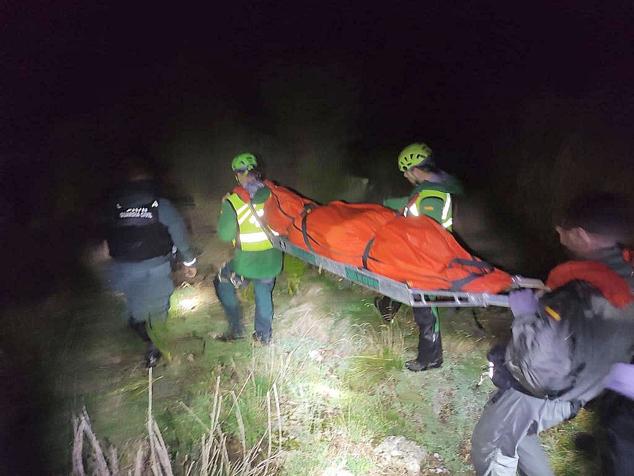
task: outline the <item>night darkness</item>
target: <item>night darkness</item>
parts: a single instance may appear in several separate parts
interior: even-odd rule
[[[409,189],[395,166],[398,151],[413,140],[429,143],[442,167],[459,177],[501,233],[523,249],[524,274],[541,276],[559,256],[551,219],[571,197],[586,190],[608,190],[632,195],[634,144],[634,5],[631,1],[499,2],[386,2],[383,7],[367,2],[285,2],[263,1],[208,2],[204,8],[131,2],[27,2],[6,2],[0,9],[2,74],[0,136],[0,226],[4,236],[5,298],[35,300],[72,283],[81,272],[77,257],[95,234],[90,217],[98,212],[100,200],[130,156],[150,157],[176,197],[190,197],[198,204],[221,198],[233,181],[228,163],[235,153],[250,149],[264,160],[268,176],[321,201],[336,199],[343,177],[368,177],[367,202]]]
[[[77,218],[115,175],[117,165],[132,153],[151,156],[180,181],[188,194],[211,194],[229,178],[226,162],[234,152],[251,148],[264,158],[270,176],[295,186],[308,195],[316,192],[305,184],[324,182],[323,170],[369,178],[379,196],[404,185],[393,167],[395,153],[405,144],[419,139],[430,143],[444,167],[462,178],[468,188],[487,190],[495,203],[511,204],[495,214],[515,216],[530,233],[543,234],[552,214],[552,202],[563,201],[587,185],[630,192],[633,120],[631,2],[565,2],[512,6],[491,2],[449,5],[404,2],[380,9],[358,4],[246,2],[210,7],[200,11],[142,6],[85,5],[67,1],[64,6],[30,2],[4,7],[2,161],[4,221],[27,227],[51,220]],[[564,165],[566,153],[574,155],[571,164]]]

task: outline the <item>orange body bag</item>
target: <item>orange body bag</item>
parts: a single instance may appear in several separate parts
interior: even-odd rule
[[[353,204],[337,201],[321,206],[285,188],[275,185],[271,187],[272,197],[265,206],[265,218],[270,227],[300,248],[340,262],[362,268],[404,283],[413,288],[428,290],[442,290],[498,293],[509,288],[513,282],[510,275],[473,256],[461,246],[449,232],[428,216],[403,217],[391,210],[377,204]]]

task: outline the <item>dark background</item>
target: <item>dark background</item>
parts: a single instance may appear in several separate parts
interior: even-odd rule
[[[198,208],[217,201],[234,184],[229,165],[232,155],[249,149],[264,161],[269,176],[319,200],[337,199],[367,179],[365,201],[408,192],[408,185],[396,168],[396,155],[407,143],[423,140],[433,148],[440,166],[463,180],[468,193],[458,204],[458,221],[484,226],[487,232],[467,243],[479,254],[512,271],[540,278],[562,255],[552,228],[553,219],[571,197],[587,190],[608,190],[633,195],[634,119],[634,3],[630,0],[501,2],[383,2],[383,7],[367,2],[322,1],[318,2],[243,1],[207,2],[200,9],[181,3],[158,7],[159,2],[39,1],[26,0],[0,3],[0,261],[0,302],[29,304],[15,312],[18,317],[50,308],[39,304],[49,296],[76,296],[88,281],[79,258],[86,246],[98,238],[93,224],[108,206],[101,198],[132,154],[154,159],[160,177],[180,205],[193,200]],[[58,325],[66,332],[66,322],[51,318],[16,341],[5,340],[0,351],[0,375],[4,382],[0,406],[4,406],[3,457],[29,468],[24,474],[46,473],[38,430],[45,412],[36,395],[48,396],[36,369],[47,366],[47,353],[32,351],[41,335],[66,335],[46,329]],[[0,316],[0,337],[15,335],[16,320]]]
[[[552,218],[573,195],[591,189],[632,193],[634,41],[632,25],[634,7],[631,1],[509,2],[389,2],[373,7],[370,2],[206,2],[203,9],[174,4],[61,1],[6,2],[1,7],[0,200],[4,261],[10,271],[4,287],[12,297],[38,297],[75,276],[78,251],[91,236],[90,218],[100,213],[100,197],[131,153],[154,158],[162,178],[180,196],[190,195],[199,204],[220,198],[233,184],[228,162],[235,153],[250,149],[265,161],[269,176],[320,200],[335,199],[351,177],[369,178],[367,201],[407,191],[407,185],[395,166],[397,151],[413,140],[431,144],[440,165],[463,180],[471,197],[478,197],[502,233],[512,233],[528,252],[523,274],[542,275],[559,255]]]

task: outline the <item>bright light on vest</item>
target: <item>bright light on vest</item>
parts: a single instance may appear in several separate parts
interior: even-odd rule
[[[263,230],[260,224],[260,219],[264,214],[264,203],[250,205],[242,200],[235,192],[229,195],[228,200],[236,212],[237,221],[239,230],[237,240],[233,243],[244,251],[262,251],[270,249],[273,247],[267,235]],[[253,215],[252,209],[255,209],[256,216]]]

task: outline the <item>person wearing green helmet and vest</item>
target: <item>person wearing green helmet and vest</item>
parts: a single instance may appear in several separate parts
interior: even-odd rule
[[[408,197],[386,199],[382,205],[402,212],[404,216],[413,218],[424,215],[434,219],[450,232],[453,230],[453,195],[462,193],[462,187],[457,180],[438,168],[434,162],[431,149],[425,143],[413,143],[404,148],[398,156],[398,167],[405,177],[415,188]],[[413,309],[414,319],[420,329],[417,358],[406,362],[405,367],[411,371],[421,371],[440,367],[443,361],[441,336],[439,326],[437,308],[416,307]],[[390,321],[400,308],[400,303],[385,296],[375,298],[375,305],[385,320]]]
[[[282,269],[283,256],[281,251],[273,247],[262,222],[264,211],[264,205],[271,193],[263,180],[256,157],[250,153],[242,153],[233,158],[231,166],[239,185],[224,197],[218,223],[217,234],[220,240],[233,243],[235,250],[233,258],[222,266],[214,281],[215,290],[227,317],[229,329],[218,338],[224,341],[230,341],[243,338],[245,333],[242,310],[236,291],[252,282],[255,296],[255,331],[252,338],[264,344],[268,344],[272,336],[273,302],[272,293],[276,277]]]

